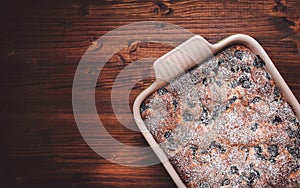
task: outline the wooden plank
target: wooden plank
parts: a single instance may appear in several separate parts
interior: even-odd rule
[[[265,49],[291,88],[298,100],[300,99],[300,1],[296,0],[256,1],[247,0],[233,1],[198,1],[194,0],[188,1],[173,0],[167,1],[140,1],[136,0],[112,1],[54,1],[7,1],[0,6],[0,72],[1,98],[0,119],[1,127],[0,140],[2,150],[0,156],[0,179],[3,187],[171,187],[175,186],[162,166],[158,165],[140,168],[126,167],[111,163],[99,156],[85,143],[78,130],[73,116],[72,103],[72,84],[75,71],[80,59],[88,47],[97,39],[106,33],[125,24],[141,21],[161,21],[178,25],[204,37],[209,41],[214,43],[231,34],[240,33],[248,34],[257,39]],[[125,128],[116,118],[112,110],[110,98],[113,82],[121,70],[136,60],[147,57],[159,57],[173,48],[159,44],[146,44],[139,46],[133,54],[129,53],[130,45],[125,47],[108,62],[98,78],[96,90],[96,101],[99,117],[111,135],[120,141],[132,146],[148,146],[141,134]],[[131,93],[129,104],[132,106],[135,97],[152,82],[151,78],[139,82]],[[122,115],[128,123],[133,122],[129,112],[122,111]],[[83,80],[81,85],[85,85],[91,80]],[[125,35],[131,36],[133,31],[128,31]],[[127,81],[138,78],[138,74]],[[120,92],[126,92],[125,88],[121,88]]]

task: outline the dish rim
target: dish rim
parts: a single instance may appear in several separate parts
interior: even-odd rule
[[[140,106],[144,99],[161,87],[165,85],[173,78],[180,76],[180,73],[175,71],[173,75],[170,75],[170,71],[165,70],[169,68],[172,69],[173,64],[179,64],[183,65],[183,70],[185,71],[196,65],[196,64],[187,59],[183,60],[187,62],[181,62],[177,61],[170,63],[168,61],[172,56],[176,56],[176,51],[184,47],[194,46],[197,45],[198,49],[195,50],[200,50],[204,48],[207,50],[202,50],[206,53],[208,48],[212,53],[212,55],[216,54],[227,47],[234,45],[243,45],[247,47],[255,54],[260,56],[262,60],[266,63],[265,67],[275,82],[275,84],[280,90],[286,100],[291,106],[297,118],[300,119],[300,106],[298,101],[284,80],[266,52],[260,44],[253,38],[247,35],[243,34],[236,34],[227,37],[220,41],[214,44],[210,43],[200,35],[196,35],[187,40],[177,47],[156,60],[153,65],[156,79],[151,85],[138,95],[134,102],[133,111],[134,119],[139,129],[156,155],[159,159],[173,180],[175,184],[179,187],[186,187],[185,185],[166,155],[147,128],[143,121],[141,117],[140,110]],[[205,61],[211,54],[202,54],[202,61]],[[168,73],[168,77],[164,76]]]

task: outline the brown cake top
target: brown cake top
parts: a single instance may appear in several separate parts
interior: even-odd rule
[[[168,86],[161,88],[144,100],[141,106],[141,114],[145,124],[155,139],[169,157],[172,164],[184,182],[188,187],[251,186],[263,187],[268,186],[284,186],[291,187],[300,186],[300,167],[299,163],[300,155],[300,129],[299,122],[290,106],[285,100],[272,79],[271,75],[266,71],[264,61],[244,46],[237,45],[226,49],[211,58],[170,82]]]

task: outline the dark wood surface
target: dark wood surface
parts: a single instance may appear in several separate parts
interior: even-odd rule
[[[80,59],[92,42],[107,32],[124,25],[138,21],[162,21],[178,25],[204,37],[209,41],[213,43],[231,34],[240,33],[248,34],[258,40],[265,49],[297,98],[300,99],[300,0],[283,1],[277,0],[260,1],[244,0],[221,1],[217,0],[209,1],[181,1],[177,0],[163,1],[141,1],[127,0],[122,2],[112,1],[71,1],[56,0],[48,1],[38,0],[18,1],[11,0],[1,3],[0,10],[0,76],[1,90],[0,147],[0,187],[7,187],[155,187],[171,187],[175,186],[161,164],[142,168],[126,167],[111,163],[95,153],[84,141],[77,128],[72,111],[72,84],[75,71]],[[141,134],[125,128],[118,122],[113,114],[110,101],[111,83],[120,71],[134,60],[141,58],[150,52],[157,57],[172,49],[155,44],[146,44],[138,47],[134,56],[127,55],[131,50],[125,49],[107,63],[106,67],[110,73],[99,76],[96,92],[97,107],[100,118],[110,134],[123,143],[134,146],[148,146]],[[149,82],[140,82],[133,90],[130,97],[131,106],[135,96],[151,83],[151,78]]]

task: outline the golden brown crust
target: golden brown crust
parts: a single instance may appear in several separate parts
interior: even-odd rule
[[[299,122],[290,106],[281,95],[270,75],[265,69],[263,61],[246,47],[237,45],[226,49],[205,62],[173,80],[168,86],[161,88],[146,99],[141,106],[141,115],[147,127],[155,139],[169,157],[172,164],[184,182],[189,187],[247,187],[251,186],[260,187],[272,186],[277,187],[300,187],[300,166],[299,162],[300,156],[300,129]]]

